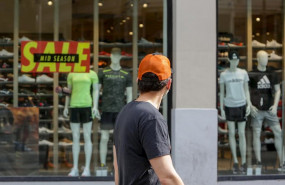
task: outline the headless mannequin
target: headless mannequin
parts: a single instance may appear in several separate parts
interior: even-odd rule
[[[239,142],[239,146],[241,155],[242,164],[246,164],[246,146],[245,131],[246,121],[242,121],[237,123],[238,127]],[[229,132],[228,130],[229,136],[229,142],[234,162],[234,163],[238,163],[236,148],[235,129],[235,122],[233,121],[227,121]],[[220,83],[220,105],[221,115],[223,119],[226,119],[224,108],[225,89],[225,85],[224,83]],[[250,97],[248,87],[248,83],[244,83],[244,90],[246,97],[247,104],[246,111],[246,115],[247,117],[250,113]],[[232,59],[234,60],[229,60],[230,64],[230,68],[228,70],[231,72],[236,72],[239,61],[239,59]]]
[[[282,161],[282,133],[281,129],[280,124],[275,125],[269,127],[273,131],[274,137],[274,141],[275,147],[277,151],[280,163],[280,165],[284,163],[280,162]],[[255,153],[256,158],[258,163],[261,163],[261,144],[260,139],[261,131],[262,127],[253,127],[253,146]],[[280,86],[281,85],[277,84],[275,85],[274,86],[274,101],[273,105],[269,108],[269,113],[273,115],[277,115],[278,102],[279,102],[281,93]],[[266,71],[266,67],[268,63],[268,56],[267,52],[263,51],[259,51],[257,57],[258,64],[257,67],[258,71]],[[251,105],[251,116],[255,118],[259,110],[255,107],[256,106]],[[283,156],[283,160],[284,162],[284,158]]]
[[[92,143],[91,139],[92,125],[92,121],[91,121],[87,123],[83,123],[84,146],[85,156],[85,167],[82,176],[90,176],[90,165],[92,153]],[[73,142],[72,146],[73,156],[73,167],[71,171],[68,175],[71,176],[78,176],[78,162],[80,150],[80,123],[73,123],[71,122],[70,124],[72,132]],[[93,89],[92,98],[93,102],[92,113],[96,118],[100,119],[100,114],[98,110],[99,90],[99,86],[97,83],[93,83],[95,84],[92,84]],[[70,98],[71,97],[67,96],[66,97],[64,112],[64,116],[67,117],[68,115],[68,109]],[[72,85],[68,83],[68,89],[72,90]]]
[[[110,134],[110,130],[101,130],[100,150],[100,156],[101,166],[105,166],[106,164],[106,160],[108,148],[108,143]],[[115,71],[121,70],[120,61],[122,57],[120,54],[117,54],[115,55],[111,53],[111,57],[110,55],[111,61],[110,68]],[[131,102],[132,100],[132,87],[127,87],[126,90],[126,99],[127,103]],[[99,84],[99,89],[101,89],[102,84]]]

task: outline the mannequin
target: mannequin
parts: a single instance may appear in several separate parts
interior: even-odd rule
[[[239,172],[238,162],[236,149],[235,130],[235,122],[238,126],[239,146],[241,154],[242,165],[240,169],[241,173],[245,174],[247,169],[246,162],[246,145],[245,134],[246,118],[250,113],[250,97],[248,87],[248,83],[249,79],[246,71],[237,67],[239,62],[239,54],[235,51],[230,51],[229,56],[230,68],[221,73],[219,84],[220,82],[220,105],[221,115],[223,119],[227,120],[229,137],[229,142],[234,162],[233,169],[233,173],[236,174]],[[226,88],[226,98],[225,95],[225,86]]]
[[[102,104],[101,129],[100,151],[100,155],[101,167],[106,166],[107,146],[109,140],[109,136],[110,130],[114,129],[115,120],[119,112],[126,102],[129,103],[132,99],[132,83],[130,73],[126,71],[121,69],[120,63],[121,57],[121,48],[112,48],[111,53],[111,62],[110,66],[103,69],[103,71],[99,72],[99,90],[103,84]],[[126,93],[126,100],[125,97],[125,91]]]
[[[85,158],[85,167],[83,171],[82,176],[90,176],[90,164],[92,153],[91,130],[92,132],[92,120],[94,116],[100,120],[100,115],[98,109],[99,90],[98,79],[97,74],[93,71],[91,69],[89,73],[70,73],[67,80],[68,88],[71,92],[71,96],[66,96],[65,106],[64,111],[64,116],[68,116],[68,109],[70,97],[71,97],[70,108],[70,124],[72,132],[73,140],[72,148],[73,154],[73,167],[71,171],[67,176],[79,176],[78,163],[79,156],[80,150],[80,125],[83,125],[84,144]],[[93,88],[93,92],[94,93],[90,94],[91,85]]]
[[[260,138],[262,127],[263,121],[267,127],[269,125],[272,132],[273,130],[275,147],[277,151],[281,167],[284,166],[284,152],[282,155],[282,134],[281,129],[277,115],[277,110],[281,92],[280,87],[280,82],[278,78],[277,74],[267,69],[268,59],[268,53],[262,50],[257,53],[257,60],[258,62],[257,69],[250,73],[250,80],[251,102],[251,115],[252,119],[251,122],[253,129],[253,146],[258,166],[261,165],[261,145]]]

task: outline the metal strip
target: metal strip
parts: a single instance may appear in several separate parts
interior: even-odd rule
[[[247,71],[251,71],[252,69],[252,0],[247,0],[247,62],[246,67]]]
[[[54,90],[53,92],[53,131],[54,129],[53,140],[54,144],[53,149],[53,157],[54,171],[57,172],[59,167],[58,164],[58,154],[59,156],[58,147],[58,106],[58,95]],[[58,0],[54,0],[54,41],[58,41],[59,39],[59,2]],[[54,89],[58,86],[58,73],[54,73],[53,78],[54,80],[53,85]]]
[[[19,73],[18,75],[19,68],[18,70],[19,60],[19,56],[18,52],[19,48],[18,49],[19,43],[19,0],[14,0],[14,22],[13,47],[13,51],[14,55],[13,62],[14,63],[13,68],[13,73],[14,77],[13,84],[13,105],[14,107],[18,107],[18,79],[17,81]]]
[[[94,0],[94,12],[93,27],[93,67],[95,68],[93,68],[96,73],[98,73],[98,69],[99,51],[99,5],[98,7],[99,0]],[[94,170],[98,164],[98,160],[99,152],[98,147],[99,143],[98,134],[98,128],[99,124],[97,119],[94,119],[93,124],[93,150],[95,154],[94,161]],[[97,158],[96,156],[97,154]]]
[[[263,175],[259,175],[257,176],[255,175],[251,176],[235,175],[219,176],[218,177],[218,181],[251,181],[260,180],[258,181],[267,180],[277,180],[275,181],[285,179],[285,176],[283,175],[273,175],[261,174]],[[231,184],[230,182],[229,184]],[[240,184],[242,184],[241,182]]]
[[[251,71],[252,69],[252,2],[253,1],[249,0],[247,2],[247,60],[246,67],[247,71]],[[249,128],[250,121],[250,119],[247,123],[246,130],[246,140],[248,144],[246,146],[246,161],[249,166],[252,165],[252,131],[250,127]]]
[[[285,141],[285,137],[284,139],[285,134],[285,130],[284,126],[285,122],[284,108],[285,108],[284,104],[285,100],[284,94],[285,86],[285,81],[284,83],[285,77],[285,66],[284,61],[285,49],[284,45],[285,41],[285,23],[284,25],[285,19],[285,0],[282,1],[283,5],[283,34],[283,45],[282,52],[283,56],[282,63],[282,84],[281,88],[282,102],[282,139],[282,148],[283,154],[281,158],[282,161],[284,161],[284,155],[285,145],[284,147]]]
[[[167,37],[167,25],[168,27],[167,22],[167,0],[163,0],[163,55],[167,56],[167,46],[168,42]],[[168,116],[167,114],[168,112],[167,108],[168,110],[168,98],[167,96],[169,95],[167,95],[163,98],[162,107],[163,105],[163,110],[162,110],[164,118],[167,120]]]
[[[85,181],[85,182],[90,181],[95,181],[95,183],[99,181],[114,181],[114,177],[109,176],[107,177],[83,177],[85,178],[79,177],[60,176],[47,177],[47,176],[29,177],[21,177],[17,176],[19,177],[0,177],[0,182],[51,182],[52,184],[59,181],[62,182]]]
[[[98,7],[99,0],[94,0],[94,12],[93,29],[93,63],[94,71],[97,72],[98,72],[98,68],[99,52],[99,5]]]
[[[284,136],[285,135],[284,132],[285,132],[284,125],[285,121],[284,120],[285,117],[284,112],[284,103],[285,99],[283,94],[282,97],[282,113],[283,111],[282,116],[282,129],[281,127],[282,131],[281,130],[282,134],[281,132],[282,141],[282,145],[281,149],[283,152],[281,156],[281,161],[284,161],[284,149],[285,151],[284,143],[285,145]],[[284,78],[284,60],[283,62],[283,77],[281,85],[281,93],[284,92],[285,87]],[[284,29],[283,32],[284,34]],[[284,48],[282,49],[284,50]],[[284,53],[284,51],[282,52]],[[284,17],[284,14],[283,15]]]
[[[138,27],[138,0],[134,0],[133,3],[133,27],[132,25],[133,31],[132,47],[133,61],[133,98],[136,98],[138,94],[137,84],[136,82],[137,78],[138,62]]]

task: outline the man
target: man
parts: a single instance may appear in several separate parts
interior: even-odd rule
[[[149,54],[141,61],[138,72],[138,86],[141,94],[137,99],[124,106],[117,118],[114,133],[114,147],[113,145],[115,176],[116,185],[182,185],[184,184],[179,176],[174,169],[170,155],[171,148],[169,138],[167,124],[165,120],[158,110],[163,97],[167,93],[171,86],[171,73],[170,62],[165,56],[158,54]]]

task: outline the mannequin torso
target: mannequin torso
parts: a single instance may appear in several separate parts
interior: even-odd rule
[[[221,73],[219,82],[220,84],[220,102],[221,116],[225,119],[224,105],[230,107],[238,107],[247,104],[247,111],[246,109],[247,115],[248,115],[250,111],[250,100],[248,88],[248,83],[249,79],[246,71],[242,69],[237,68],[239,61],[238,59],[232,59],[234,60],[229,60],[230,64],[230,68],[226,69],[225,71]],[[226,98],[225,95],[225,85],[226,87]]]
[[[251,105],[252,112],[252,116],[256,116],[255,115],[259,108],[259,110],[271,110],[273,114],[276,114],[277,112],[278,103],[280,98],[280,86],[277,74],[267,69],[268,60],[268,56],[267,52],[263,51],[259,51],[257,54],[257,58],[258,62],[257,69],[250,73],[250,83],[252,98],[251,96],[252,106]],[[274,94],[272,94],[272,90],[274,90]]]
[[[121,55],[119,54],[113,54],[112,52],[111,57],[111,62],[110,66],[103,69],[103,71],[99,72],[99,89],[103,85],[102,107],[102,111],[105,112],[119,112],[121,109],[125,104],[125,91],[126,93],[127,99],[127,103],[131,101],[132,99],[132,83],[130,73],[122,69],[121,68],[120,63]]]

